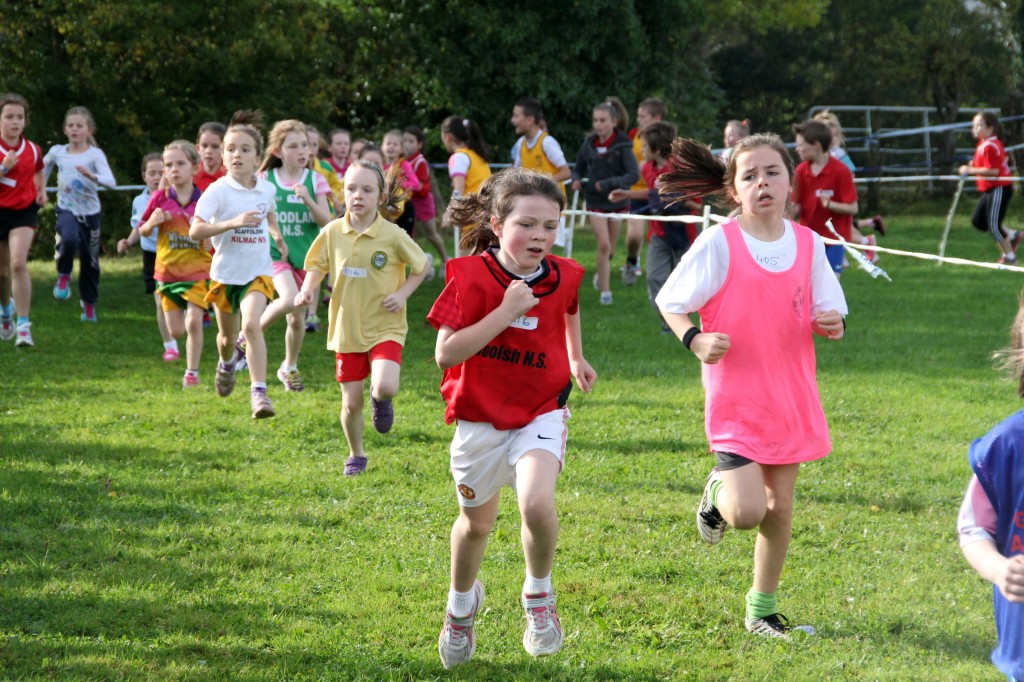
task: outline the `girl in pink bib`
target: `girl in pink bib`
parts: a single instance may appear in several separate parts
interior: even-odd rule
[[[661,177],[660,192],[677,201],[713,194],[723,195],[741,206],[736,219],[705,231],[683,258],[655,300],[667,322],[689,351],[700,357],[706,398],[705,415],[707,437],[719,463],[710,473],[697,513],[697,526],[704,541],[716,545],[728,527],[757,530],[753,584],[747,596],[746,629],[755,634],[785,638],[790,627],[778,610],[776,592],[790,541],[794,491],[800,463],[823,458],[832,448],[817,386],[813,333],[836,341],[843,336],[847,308],[843,292],[826,259],[823,240],[809,229],[784,218],[793,177],[793,162],[777,135],[755,135],[739,141],[725,165],[704,146],[690,140],[676,140],[670,162],[674,169]],[[699,311],[702,327],[695,327],[688,315]]]

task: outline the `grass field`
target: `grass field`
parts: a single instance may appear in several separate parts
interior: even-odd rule
[[[244,380],[228,400],[213,390],[213,329],[207,335],[199,389],[181,391],[182,362],[165,365],[136,258],[105,260],[98,325],[80,324],[78,303],[52,299],[52,263],[33,263],[35,350],[0,345],[0,678],[15,680],[999,680],[987,657],[995,639],[989,587],[969,569],[956,547],[955,514],[969,475],[966,446],[1019,406],[1013,384],[993,371],[989,353],[1004,344],[1024,276],[901,258],[884,258],[891,285],[852,271],[842,279],[851,310],[847,337],[837,344],[818,339],[819,382],[834,441],[833,455],[803,468],[798,486],[794,538],[780,592],[780,609],[796,622],[814,624],[818,634],[788,643],[756,641],[743,630],[743,596],[749,586],[753,533],[731,532],[712,549],[700,542],[692,515],[713,458],[707,453],[698,362],[674,338],[663,336],[643,286],[615,287],[615,306],[601,307],[588,283],[581,295],[586,355],[600,376],[592,395],[571,395],[570,450],[558,493],[561,535],[554,576],[567,643],[559,656],[534,661],[521,648],[523,618],[518,604],[523,568],[514,498],[507,491],[481,574],[488,592],[474,661],[449,673],[442,668],[435,648],[448,582],[448,534],[457,509],[446,459],[449,441],[432,353],[435,333],[422,322],[442,283],[430,281],[414,296],[395,429],[385,437],[367,429],[369,470],[352,481],[340,475],[346,451],[337,416],[340,400],[322,333],[308,336],[300,364],[308,389],[294,396],[271,384],[278,417],[253,423]],[[943,217],[891,216],[888,247],[937,252]],[[946,253],[988,261],[997,255],[990,239],[969,228],[964,205]],[[580,231],[575,240],[577,258],[592,271],[594,239]],[[281,360],[283,326],[268,334],[272,366]]]

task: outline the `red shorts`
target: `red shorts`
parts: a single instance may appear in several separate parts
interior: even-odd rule
[[[283,273],[290,273],[295,281],[297,288],[301,289],[306,275],[306,271],[296,268],[286,261],[273,261],[272,266],[273,276],[275,277]]]
[[[381,359],[394,361],[401,366],[403,346],[396,341],[385,341],[376,345],[367,352],[343,353],[336,353],[336,378],[338,382],[351,382],[364,380],[371,372],[371,363],[375,360]]]

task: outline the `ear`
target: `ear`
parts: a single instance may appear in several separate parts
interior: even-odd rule
[[[490,218],[491,229],[494,234],[500,238],[502,230],[503,224],[499,222],[496,216],[492,215]]]

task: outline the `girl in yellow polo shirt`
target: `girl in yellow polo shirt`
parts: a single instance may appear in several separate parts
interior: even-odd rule
[[[392,399],[398,390],[403,347],[408,329],[405,303],[427,275],[427,260],[425,254],[406,232],[387,219],[395,217],[396,206],[407,198],[398,173],[389,174],[387,182],[379,166],[362,158],[350,166],[344,177],[345,216],[326,224],[308,250],[304,265],[307,274],[301,290],[295,297],[294,306],[306,305],[316,296],[323,278],[329,275],[333,287],[328,312],[328,348],[336,353],[336,376],[342,391],[341,423],[350,449],[343,472],[348,476],[360,474],[366,469],[367,459],[363,446],[364,379],[371,378],[372,421],[377,432],[388,433],[394,420]]]

